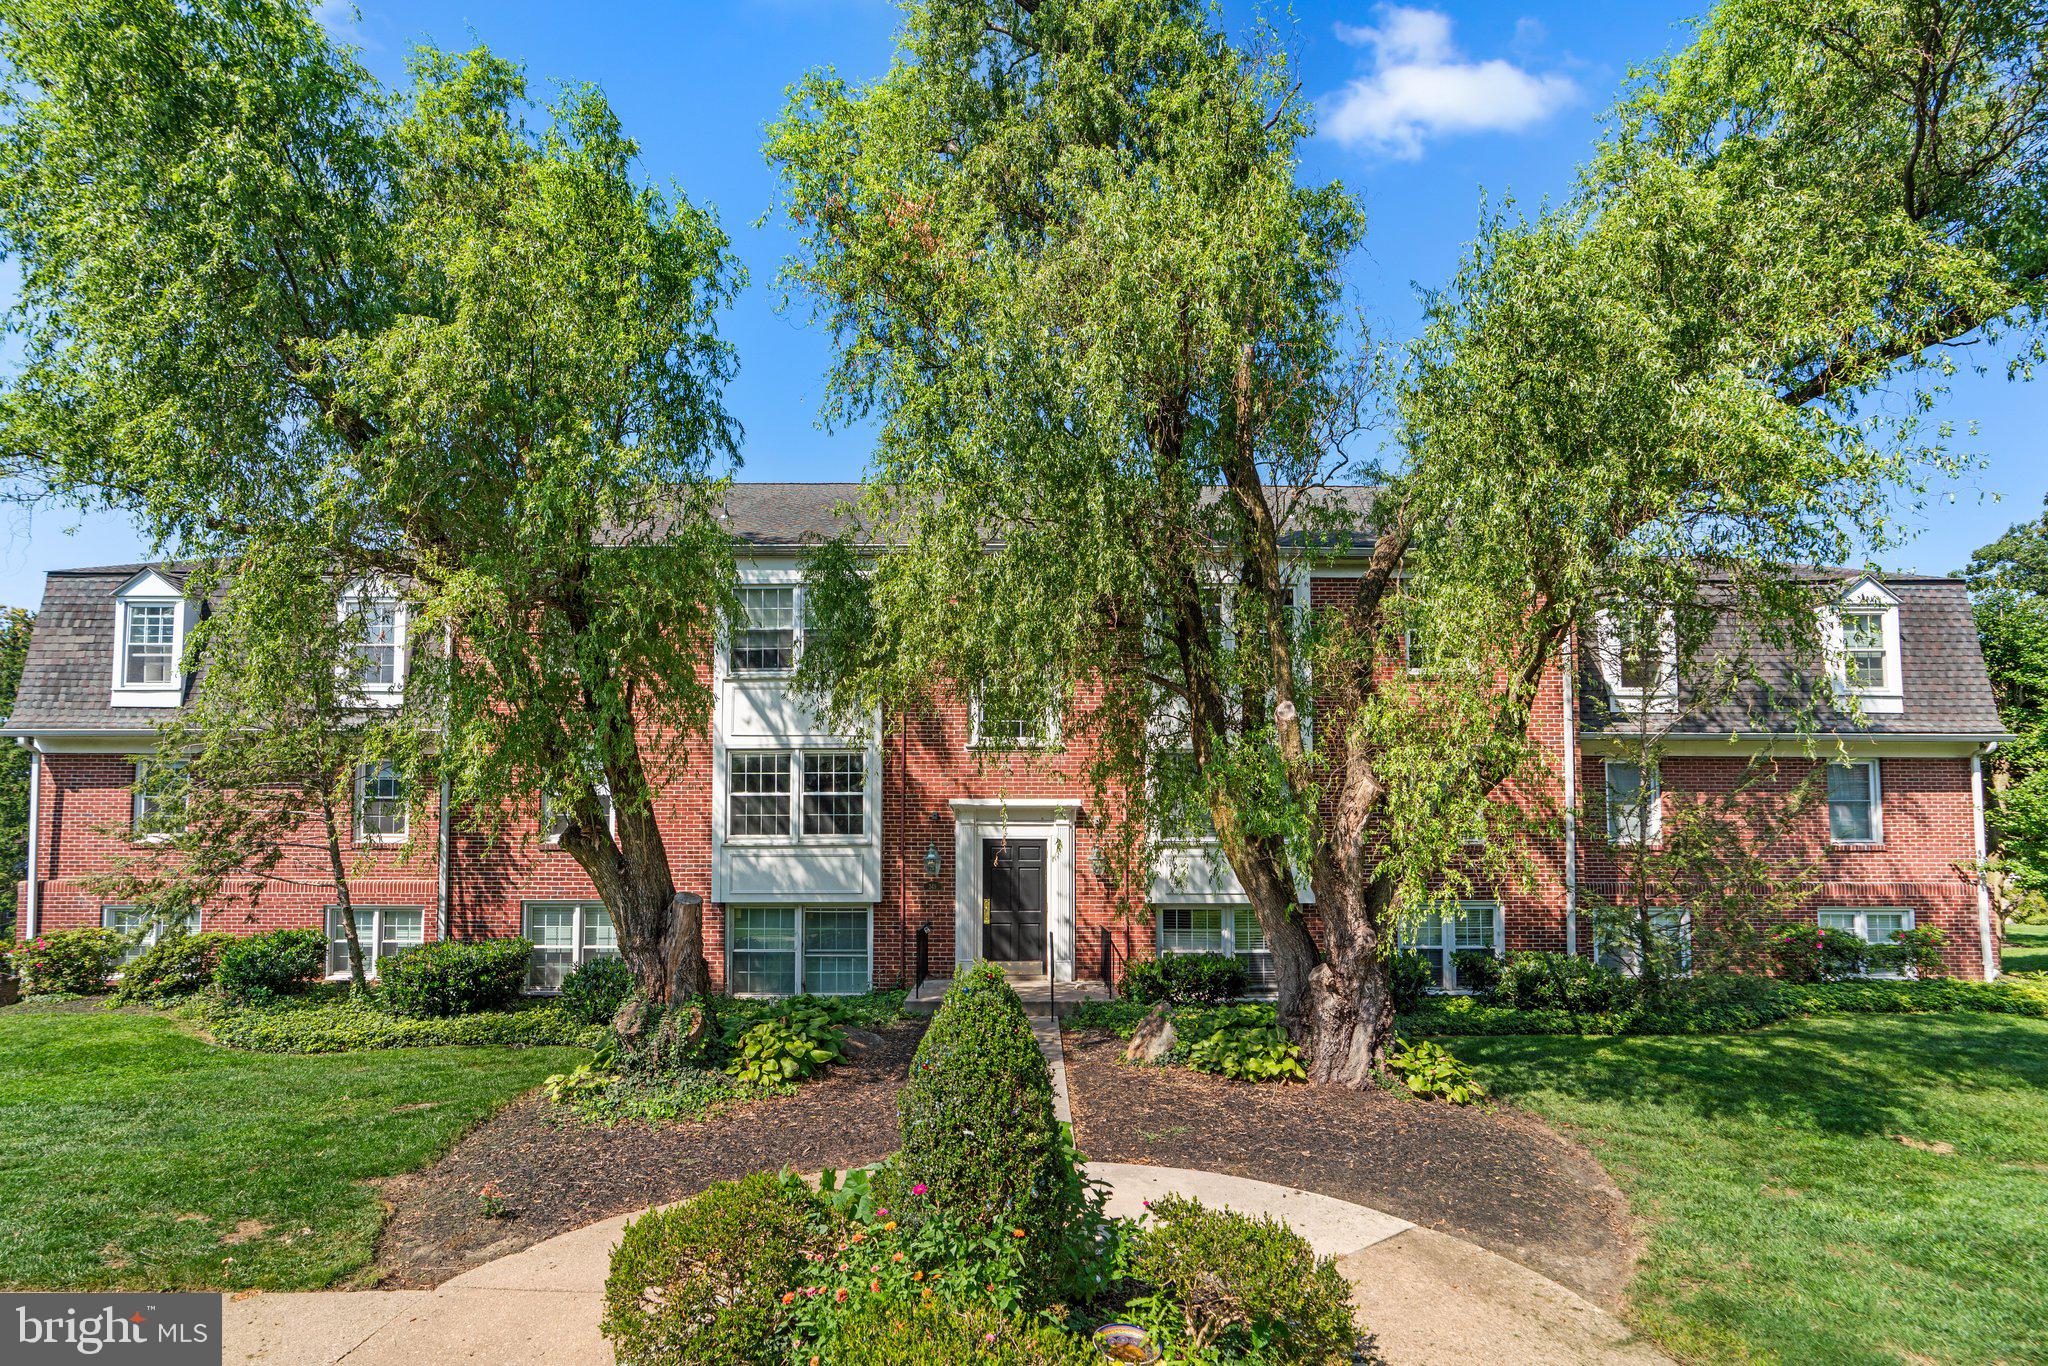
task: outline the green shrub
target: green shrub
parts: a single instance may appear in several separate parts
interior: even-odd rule
[[[1224,1003],[1244,994],[1247,979],[1244,967],[1235,957],[1218,953],[1164,954],[1151,959],[1139,959],[1128,964],[1120,991],[1126,999],[1146,1003]]]
[[[963,974],[947,994],[915,1053],[908,1081],[897,1096],[902,1145],[890,1172],[902,1192],[921,1184],[930,1207],[972,1225],[1025,1227],[1036,1253],[1052,1256],[1051,1239],[1061,1226],[1071,1174],[1053,1112],[1050,1072],[1017,996],[994,965],[980,963]]]
[[[1946,970],[1941,948],[1947,943],[1947,935],[1935,926],[1898,931],[1889,943],[1864,947],[1863,971],[1867,973],[1917,973],[1923,976],[1936,976]]]
[[[1785,987],[1786,996],[1796,1009],[1811,1013],[1931,1013],[1957,1011],[1976,1011],[2048,1018],[2048,986],[2010,975],[1989,983],[1946,978],[1914,980],[1870,980]]]
[[[806,1255],[828,1246],[830,1212],[822,1199],[799,1184],[761,1173],[711,1187],[685,1203],[647,1213],[627,1226],[610,1263],[601,1328],[624,1366],[667,1366],[668,1362],[742,1366],[784,1359],[789,1328],[782,1295],[795,1290],[810,1261]]]
[[[251,937],[238,937],[220,949],[212,982],[223,996],[233,1001],[260,1002],[297,992],[324,974],[327,944],[320,929],[279,929]]]
[[[103,991],[129,941],[112,931],[95,926],[45,934],[24,945],[19,952],[17,965],[27,993],[91,995]]]
[[[471,942],[443,940],[425,944],[386,960],[380,965],[378,995],[386,1011],[411,1018],[446,1018],[503,1007],[519,997],[529,969],[533,944],[524,938],[513,937]]]
[[[1782,925],[1770,933],[1768,949],[1779,978],[1797,984],[1839,981],[1855,977],[1863,971],[1866,945],[1854,935],[1845,931],[1813,925]]]
[[[830,1344],[832,1366],[953,1366],[970,1361],[982,1366],[1101,1366],[1101,1360],[1086,1340],[1044,1321],[1004,1315],[983,1308],[957,1308],[940,1301],[899,1296],[868,1295],[849,1299],[850,1310],[840,1318]]]
[[[235,937],[222,933],[187,934],[176,931],[164,934],[159,941],[126,966],[113,997],[123,1003],[159,1002],[193,994],[204,988],[213,978],[219,955]]]
[[[1489,950],[1466,949],[1453,953],[1456,981],[1461,988],[1487,997],[1497,990],[1501,972],[1501,959]]]
[[[594,958],[576,967],[563,978],[557,999],[564,1012],[587,1025],[610,1024],[620,1008],[631,995],[636,985],[631,970],[620,958]]]
[[[657,1073],[641,1072],[617,1073],[584,1064],[565,1074],[551,1075],[544,1084],[549,1099],[567,1109],[579,1119],[606,1127],[629,1121],[660,1123],[680,1121],[701,1122],[736,1104],[760,1098],[770,1090],[740,1082],[725,1073],[684,1067]]]
[[[1619,972],[1575,955],[1536,951],[1516,951],[1500,961],[1497,981],[1489,998],[1494,1003],[1525,1010],[1559,1010],[1576,1014],[1597,1014],[1621,1010],[1633,1002],[1636,983]]]
[[[1438,969],[1419,954],[1404,951],[1394,953],[1384,961],[1387,984],[1396,1011],[1412,1010],[1440,986]]]
[[[1796,1013],[1796,1005],[1781,984],[1765,978],[1736,974],[1699,974],[1691,977],[1663,979],[1654,992],[1644,993],[1631,1009],[1623,1013],[1626,1027],[1617,1032],[1656,1034],[1696,1034],[1738,1032],[1780,1022]]]
[[[1461,1105],[1477,1103],[1485,1099],[1487,1092],[1472,1069],[1438,1044],[1428,1041],[1407,1041],[1398,1039],[1386,1059],[1386,1066],[1416,1095]]]
[[[844,1033],[832,1020],[828,1012],[798,1009],[752,1026],[739,1039],[735,1055],[725,1070],[741,1081],[763,1086],[786,1085],[808,1078],[843,1057]]]
[[[394,1016],[361,998],[325,999],[289,998],[254,1004],[207,1000],[195,1007],[196,1018],[218,1045],[258,1052],[289,1054],[329,1054],[388,1048],[493,1045],[602,1047],[611,1037],[606,1028],[583,1025],[550,1003],[450,1018],[419,1019]]]
[[[1277,1024],[1269,1019],[1264,1023],[1233,1021],[1202,1036],[1186,1050],[1189,1067],[1235,1080],[1252,1082],[1307,1081],[1307,1075],[1300,1058],[1300,1051]]]
[[[1166,1349],[1169,1360],[1248,1360],[1277,1365],[1349,1362],[1361,1346],[1349,1304],[1350,1288],[1330,1258],[1317,1258],[1305,1240],[1270,1217],[1255,1219],[1228,1211],[1213,1210],[1182,1196],[1168,1196],[1151,1204],[1153,1223],[1126,1232],[1119,1253],[1119,1271],[1145,1288],[1127,1305],[1132,1317]]]

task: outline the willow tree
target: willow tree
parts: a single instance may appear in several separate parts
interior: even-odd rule
[[[798,85],[768,145],[802,241],[785,274],[838,340],[828,418],[879,418],[867,515],[900,549],[864,565],[842,546],[818,557],[816,602],[843,619],[811,662],[814,681],[846,713],[1025,678],[1095,747],[1100,788],[1120,795],[1124,885],[1137,895],[1157,817],[1194,806],[1211,825],[1272,946],[1283,1018],[1319,1080],[1363,1084],[1392,1036],[1384,962],[1402,917],[1464,884],[1514,875],[1541,807],[1529,721],[1544,677],[1617,600],[1692,603],[1709,573],[1729,611],[1812,646],[1810,589],[1777,565],[1842,557],[1853,538],[1884,535],[1888,501],[1942,454],[1935,432],[1859,420],[1856,401],[1944,343],[2003,318],[2032,321],[2041,298],[2042,29],[2039,6],[1726,3],[1682,54],[1638,78],[1572,200],[1539,218],[1492,220],[1398,367],[1370,367],[1340,318],[1340,284],[1363,221],[1340,186],[1303,184],[1296,153],[1311,126],[1284,61],[1265,37],[1246,51],[1185,0],[979,0],[909,7],[892,69],[864,88],[819,72]],[[1346,590],[1303,621],[1290,566],[1355,549]],[[1385,404],[1399,456],[1385,465],[1347,455],[1346,440]],[[1413,673],[1393,654],[1420,634],[1429,665]],[[1313,889],[1314,936],[1298,892]]]
[[[536,110],[519,69],[489,53],[416,52],[406,90],[384,89],[292,0],[8,0],[0,6],[0,51],[11,70],[0,100],[0,241],[23,275],[13,330],[23,361],[0,395],[0,445],[34,459],[62,489],[129,507],[160,540],[219,564],[305,545],[339,576],[386,581],[409,606],[409,699],[438,735],[414,784],[447,778],[457,804],[487,823],[548,793],[567,824],[561,838],[611,909],[623,956],[654,1000],[707,989],[698,903],[679,895],[652,798],[709,716],[704,654],[730,597],[730,548],[714,514],[736,433],[720,395],[735,362],[714,324],[738,277],[714,216],[637,178],[636,149],[597,90],[578,87]]]

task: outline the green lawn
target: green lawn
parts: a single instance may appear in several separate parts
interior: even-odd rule
[[[2011,924],[2006,927],[2006,940],[2002,954],[2002,968],[2009,972],[2048,972],[2048,924]]]
[[[1628,1315],[1673,1354],[1688,1360],[1870,1363],[2040,1361],[2048,1325],[2048,1021],[1963,1014],[1816,1018],[1740,1036],[1460,1039],[1456,1047],[1501,1094],[1573,1128],[1594,1147],[1651,1226]]]
[[[369,1266],[382,1216],[377,1193],[366,1182],[424,1165],[501,1104],[586,1055],[576,1050],[488,1048],[405,1049],[321,1057],[258,1055],[211,1047],[160,1015],[104,1012],[96,1003],[81,1009],[18,1007],[0,1010],[0,1282],[15,1288],[314,1288],[347,1281]]]

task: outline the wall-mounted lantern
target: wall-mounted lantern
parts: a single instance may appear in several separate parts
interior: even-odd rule
[[[928,843],[923,862],[927,883],[937,883],[942,872],[942,858],[936,842]]]

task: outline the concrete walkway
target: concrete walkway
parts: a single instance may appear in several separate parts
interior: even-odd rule
[[[1176,1192],[1219,1206],[1282,1219],[1337,1265],[1353,1286],[1353,1300],[1389,1366],[1474,1361],[1566,1366],[1666,1362],[1611,1316],[1573,1292],[1503,1257],[1377,1211],[1317,1194],[1221,1174],[1095,1162],[1088,1171],[1109,1184],[1111,1213],[1141,1219],[1145,1201]],[[610,1256],[630,1216],[621,1216],[562,1235],[454,1278],[433,1291],[254,1294],[225,1304],[225,1360],[295,1366],[431,1366],[454,1362],[532,1363],[536,1366],[576,1366],[613,1361],[598,1329]]]

